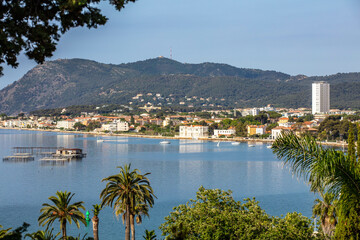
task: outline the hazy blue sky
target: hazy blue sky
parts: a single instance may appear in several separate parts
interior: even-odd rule
[[[340,72],[360,72],[360,4],[358,0],[224,0],[220,1],[206,0],[141,0],[130,4],[122,11],[118,12],[104,2],[101,7],[109,18],[108,25],[95,29],[79,28],[70,31],[63,36],[52,59],[65,58],[84,58],[106,63],[120,63],[129,62],[162,56],[169,57],[171,47],[173,54],[173,59],[189,63],[212,62],[226,63],[237,67],[254,68],[280,71],[294,75],[298,74],[313,75],[327,75]],[[0,79],[0,88],[18,79],[37,64],[21,56],[19,69],[5,68],[5,76]]]

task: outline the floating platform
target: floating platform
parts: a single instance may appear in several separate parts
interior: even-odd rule
[[[67,161],[71,160],[71,158],[61,157],[46,157],[39,159],[42,161]]]
[[[13,156],[7,156],[3,158],[3,161],[16,162],[23,162],[34,161],[34,157],[30,155],[23,155],[25,156],[20,155],[17,155]]]

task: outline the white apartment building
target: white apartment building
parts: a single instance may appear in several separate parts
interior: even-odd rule
[[[260,109],[258,108],[254,108],[250,110],[250,115],[255,116],[259,114],[260,113]]]
[[[101,126],[101,131],[106,131],[113,132],[117,131],[117,123],[115,122],[109,122],[111,123],[103,124]]]
[[[189,138],[197,138],[208,137],[208,126],[192,125],[190,126],[180,126],[179,129],[180,134],[179,135],[180,137]]]
[[[75,124],[75,121],[70,119],[66,119],[68,120],[58,121],[56,127],[57,128],[70,129],[74,129],[73,128]]]
[[[106,124],[102,124],[101,130],[104,131],[114,132],[117,131],[127,131],[129,130],[129,126],[128,122],[124,121],[114,121]]]
[[[129,126],[128,122],[124,121],[118,121],[117,124],[117,131],[129,131]]]
[[[318,113],[320,114],[329,113],[330,107],[330,87],[329,83],[321,81],[322,82],[316,82],[312,83],[312,114],[316,114]]]
[[[214,137],[225,136],[230,136],[235,135],[236,131],[235,129],[215,129],[214,131],[214,135],[213,135]]]

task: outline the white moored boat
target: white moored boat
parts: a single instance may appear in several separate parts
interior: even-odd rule
[[[240,145],[240,142],[233,142],[230,144],[235,145]]]
[[[255,145],[251,144],[249,144],[248,147],[255,147]]]
[[[169,141],[163,140],[165,141],[161,141],[160,144],[170,144],[170,141]]]

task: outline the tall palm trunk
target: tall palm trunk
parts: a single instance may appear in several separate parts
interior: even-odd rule
[[[61,228],[63,237],[63,240],[66,240],[67,239],[66,228],[66,220],[62,220],[61,224]]]
[[[327,239],[329,239],[333,236],[336,224],[336,220],[334,223],[332,223],[330,218],[329,217],[325,217],[323,222],[321,224],[322,229]]]
[[[125,234],[125,240],[130,240],[130,205],[128,204],[126,204],[126,217],[125,221],[126,219]]]
[[[131,230],[131,240],[135,240],[135,230],[134,219],[134,215],[132,214],[130,214],[130,218]]]
[[[98,232],[98,228],[99,218],[96,216],[95,215],[92,219],[93,226],[93,230],[94,240],[99,240]]]

